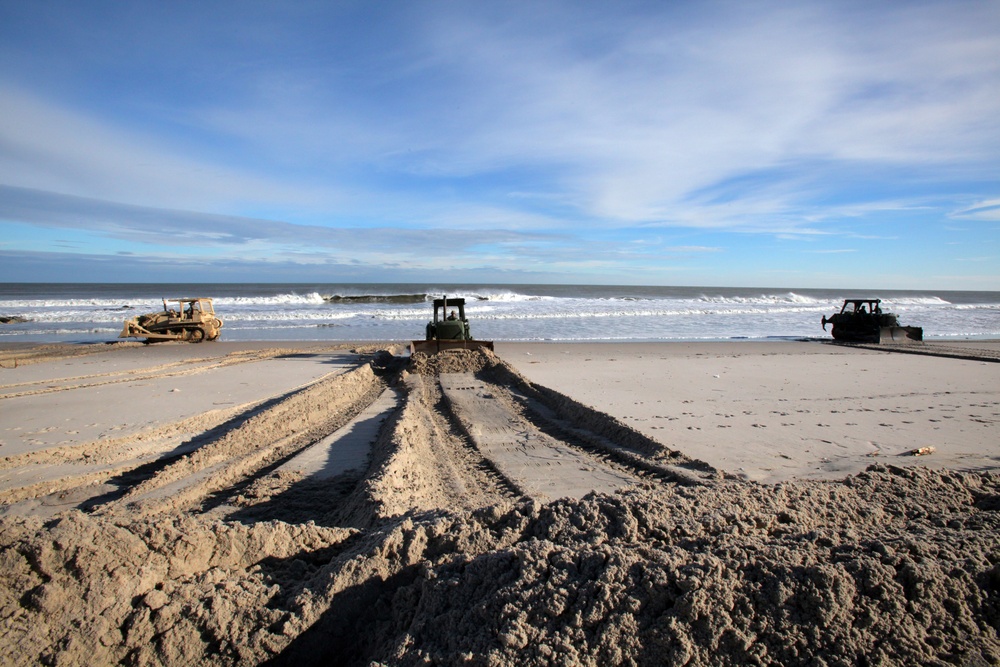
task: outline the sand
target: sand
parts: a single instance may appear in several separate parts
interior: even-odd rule
[[[874,349],[801,342],[541,345],[537,344],[501,344],[497,351],[529,380],[564,393],[615,416],[647,436],[748,480],[772,483],[794,479],[841,479],[877,462],[958,470],[991,470],[1000,465],[1000,402],[1000,343],[979,341],[964,343],[928,343],[920,348],[978,356],[986,360],[884,352]],[[915,448],[934,446],[934,455],[917,461],[909,454]]]
[[[0,350],[0,664],[256,664],[707,665],[1000,664],[1000,363],[1000,342],[926,343],[913,354],[812,342],[668,344],[497,344],[496,354],[461,351],[409,360],[401,345],[263,344],[12,346]]]

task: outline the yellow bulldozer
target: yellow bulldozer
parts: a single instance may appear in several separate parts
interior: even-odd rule
[[[163,341],[185,341],[194,343],[216,340],[224,323],[216,316],[212,298],[199,298],[180,298],[169,301],[163,298],[163,310],[134,317],[125,321],[123,330],[118,338],[145,338],[147,343]]]

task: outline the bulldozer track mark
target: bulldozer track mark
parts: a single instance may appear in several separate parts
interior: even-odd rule
[[[493,461],[484,456],[461,422],[450,409],[450,403],[439,382],[427,382],[420,380],[424,408],[437,424],[439,434],[451,440],[459,453],[463,455],[465,466],[476,470],[495,486],[494,491],[505,497],[512,498],[524,495],[523,491],[516,483],[497,468]]]
[[[530,382],[490,351],[453,350],[435,355],[413,354],[410,371],[436,380],[428,383],[443,395],[437,412],[447,417],[467,445],[476,451],[490,471],[516,494],[539,497],[581,496],[591,492],[613,492],[628,486],[650,484],[654,479],[676,484],[693,485],[715,484],[726,477],[713,467],[672,450],[609,415],[583,405],[555,391]]]
[[[631,449],[621,445],[604,436],[574,425],[570,421],[560,418],[547,406],[532,398],[515,394],[514,398],[523,405],[532,422],[540,429],[551,436],[585,451],[607,463],[642,478],[651,477],[664,481],[684,485],[706,485],[716,483],[722,476],[708,464],[697,461],[684,460],[669,464],[646,458]]]
[[[0,385],[0,390],[9,390],[21,387],[40,387],[36,389],[27,389],[0,394],[0,400],[28,396],[117,384],[193,375],[241,364],[267,360],[285,355],[290,351],[276,349],[249,353],[233,353],[221,358],[206,357],[179,361],[143,368],[62,378],[51,380],[46,379],[20,383]],[[201,366],[191,367],[196,364],[205,364]]]
[[[379,396],[385,387],[385,381],[375,375],[370,365],[364,365],[346,373],[335,373],[294,392],[244,421],[239,426],[204,444],[195,451],[169,462],[149,478],[129,489],[119,498],[99,507],[98,513],[111,513],[120,508],[145,515],[192,506],[214,493],[257,475],[259,471],[293,456],[351,420]]]
[[[58,380],[35,380],[27,382],[0,385],[0,390],[8,391],[45,385],[38,389],[29,389],[0,394],[0,399],[86,388],[121,382],[150,380],[149,379],[191,374],[231,365],[215,363],[201,368],[191,368],[177,372],[171,369],[211,361],[208,357],[207,359],[192,359],[139,369],[127,370],[59,378]]]
[[[901,344],[881,343],[852,343],[823,341],[827,344],[885,352],[890,352],[985,362],[1000,362],[1000,351],[989,349],[968,347],[944,343],[930,342]]]
[[[368,469],[336,515],[340,524],[362,529],[376,527],[413,513],[434,512],[444,507],[459,511],[472,510],[521,495],[506,478],[499,474],[465,437],[441,407],[444,399],[437,384],[422,376],[409,374],[403,377],[400,387],[403,391],[402,405],[391,417],[372,446]]]
[[[611,416],[584,405],[554,390],[519,379],[506,386],[512,399],[522,406],[536,424],[553,430],[560,438],[578,442],[584,448],[612,458],[628,468],[683,483],[706,483],[721,477],[721,473],[709,464],[686,456],[667,447],[630,427]]]
[[[432,392],[436,398],[434,402],[435,413],[443,416],[456,439],[462,444],[465,449],[475,460],[474,466],[483,474],[495,482],[501,490],[502,494],[511,498],[525,495],[524,490],[512,479],[503,473],[492,460],[485,456],[478,447],[473,437],[471,437],[462,421],[451,410],[450,403],[439,382],[434,382],[428,387],[425,382],[425,391]]]
[[[565,497],[581,497],[593,491],[610,492],[641,483],[641,477],[608,465],[591,455],[545,433],[530,421],[521,417],[515,408],[502,398],[503,388],[478,379],[471,373],[444,373],[439,376],[439,383],[446,398],[449,409],[482,455],[491,461],[499,472],[526,495],[554,498]]]
[[[262,516],[281,517],[287,508],[279,507],[288,501],[296,505],[337,502],[353,490],[370,466],[372,446],[394,425],[402,406],[401,391],[392,387],[383,387],[369,403],[367,398],[356,403],[357,413],[350,417],[321,437],[297,451],[292,452],[259,469],[236,484],[214,493],[201,505],[202,514],[228,505],[241,507],[232,517],[260,520]],[[251,496],[256,502],[248,503],[244,494]],[[261,503],[260,496],[276,500]],[[337,514],[327,509],[323,515]]]
[[[475,443],[468,439],[464,433],[452,419],[445,420],[449,430],[450,440],[457,445],[457,450],[462,456],[461,465],[456,465],[444,450],[440,452],[442,460],[447,463],[449,471],[448,481],[457,497],[467,495],[468,488],[476,485],[488,488],[498,497],[515,498],[522,495],[522,491],[513,481],[508,478],[488,459],[476,448]],[[475,472],[478,476],[478,481],[469,477],[468,472]],[[443,395],[438,404],[444,401]],[[439,447],[437,442],[435,448]]]
[[[21,349],[0,350],[0,368],[9,370],[22,366],[49,361],[86,356],[93,354],[105,353],[113,349],[119,349],[131,347],[142,347],[142,343],[132,342],[118,342],[110,344],[104,343],[80,345],[60,344],[37,345]]]
[[[111,491],[95,491],[91,496],[100,495],[104,500],[87,500],[88,507],[95,507],[123,497],[134,487],[154,480],[179,461],[231,435],[240,436],[246,425],[260,415],[267,421],[275,421],[273,415],[288,411],[289,401],[295,404],[297,395],[324,381],[336,380],[340,373],[334,372],[303,386],[266,400],[249,403],[234,408],[203,413],[182,421],[113,439],[105,439],[8,457],[0,460],[0,501],[9,504],[28,499],[60,494],[89,485],[109,484],[117,488]],[[343,412],[335,412],[328,425],[333,431],[352,419],[351,410],[354,406],[348,406]],[[4,475],[3,470],[32,469],[31,480],[15,475]],[[178,442],[186,434],[193,434],[190,439]],[[361,409],[365,408],[363,398],[359,403]],[[275,424],[277,433],[281,424]]]
[[[30,465],[44,465],[58,463],[112,463],[123,460],[140,458],[144,452],[162,452],[165,447],[183,448],[186,443],[177,444],[178,438],[190,433],[196,441],[208,437],[220,428],[224,428],[227,423],[258,410],[269,401],[245,404],[228,409],[210,411],[173,423],[155,427],[116,438],[104,438],[0,458],[0,471]]]
[[[79,462],[90,463],[110,463],[123,460],[148,458],[150,452],[159,458],[176,458],[197,449],[202,443],[212,441],[224,433],[235,429],[261,412],[280,404],[297,393],[327,379],[341,375],[341,371],[333,371],[317,379],[293,388],[282,394],[258,401],[253,401],[229,408],[212,410],[178,421],[126,434],[119,437],[102,437],[94,440],[63,446],[49,447],[41,450],[0,458],[0,471],[30,465]],[[177,445],[177,439],[185,434],[192,434],[192,439]],[[164,455],[166,447],[172,447],[177,453]],[[143,460],[139,465],[145,464],[149,460]]]

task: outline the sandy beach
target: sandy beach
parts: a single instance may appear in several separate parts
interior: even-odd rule
[[[841,479],[876,462],[958,470],[996,470],[1000,462],[1000,440],[996,432],[1000,410],[1000,367],[996,363],[932,356],[888,353],[875,350],[804,342],[712,343],[536,345],[501,345],[497,352],[531,381],[566,394],[615,417],[658,442],[745,479],[770,483],[796,479]],[[947,346],[962,349],[1000,351],[1000,344],[979,342]],[[935,454],[916,460],[909,452],[920,447],[935,447]]]
[[[0,348],[0,533],[2,664],[593,664],[1000,664],[1000,341],[925,343],[908,350],[787,342],[581,344],[497,343],[495,354],[464,351],[410,359],[402,344],[243,343],[10,346]]]

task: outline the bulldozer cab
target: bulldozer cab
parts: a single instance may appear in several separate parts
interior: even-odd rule
[[[841,314],[850,314],[854,315],[863,314],[881,315],[881,310],[880,305],[881,299],[855,299],[853,300],[845,300],[841,310]]]
[[[178,299],[177,301],[180,307],[178,315],[178,319],[185,320],[200,321],[207,317],[215,318],[215,314],[212,299],[208,298],[193,298],[191,299]],[[166,306],[166,301],[164,301],[164,310],[169,312]]]
[[[428,326],[429,339],[434,338],[448,340],[463,340],[471,338],[469,331],[469,323],[465,316],[464,306],[465,302],[464,298],[443,298],[434,300],[434,307],[433,320]]]

